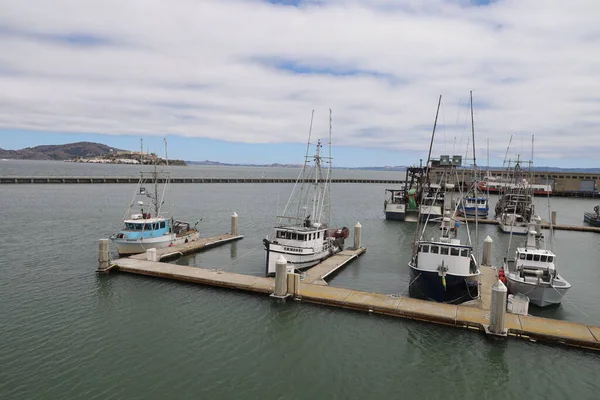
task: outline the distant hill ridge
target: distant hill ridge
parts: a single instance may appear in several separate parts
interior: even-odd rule
[[[103,144],[90,142],[78,142],[60,145],[42,145],[34,147],[30,147],[19,150],[5,150],[0,147],[0,158],[7,159],[42,160],[71,160],[80,157],[86,158],[101,157],[110,153],[124,151],[120,149],[114,148]]]
[[[119,149],[99,143],[91,142],[78,142],[60,145],[43,145],[25,148],[20,150],[7,150],[0,148],[0,159],[44,160],[73,160],[79,158],[88,158],[101,157],[119,152],[126,152],[126,150]],[[202,161],[192,161],[170,160],[168,162],[177,165],[185,165],[230,166],[263,167],[299,168],[303,165],[297,164],[284,164],[278,163],[257,165],[259,164],[229,163],[208,160]],[[544,166],[534,167],[534,171],[547,172],[567,172],[600,173],[600,168],[564,168]],[[407,167],[400,165],[396,166],[343,167],[333,167],[339,169],[370,170],[385,171],[404,171]],[[488,167],[492,170],[501,170],[503,167]]]

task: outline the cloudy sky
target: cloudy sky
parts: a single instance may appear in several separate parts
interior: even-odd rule
[[[169,136],[169,155],[174,158],[256,163],[301,162],[312,110],[315,110],[314,136],[326,137],[329,122],[328,109],[333,109],[334,164],[340,166],[407,165],[426,157],[439,95],[443,95],[433,154],[465,154],[470,136],[469,91],[473,91],[478,164],[487,163],[487,139],[493,164],[501,164],[511,135],[513,139],[510,154],[531,154],[531,135],[535,135],[535,160],[537,165],[597,167],[600,139],[600,0],[501,0],[497,1],[441,0],[244,0],[2,0],[0,10],[0,147],[10,149],[83,140],[99,141],[119,148],[138,149],[140,136],[152,147],[160,146],[160,136]]]

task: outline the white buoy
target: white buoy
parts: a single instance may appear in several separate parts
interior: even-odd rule
[[[486,332],[496,335],[503,336],[507,336],[507,329],[504,328],[504,324],[506,311],[507,293],[507,288],[499,279],[492,288],[492,292],[490,322],[489,328]]]
[[[155,262],[158,261],[157,256],[156,248],[151,248],[146,250],[146,257],[147,261],[151,261]]]
[[[361,246],[362,232],[362,225],[358,221],[354,228],[354,248],[358,250]]]
[[[273,292],[274,297],[283,298],[287,297],[287,261],[283,255],[280,255],[276,262],[275,283],[274,294]]]
[[[231,235],[236,236],[238,235],[238,215],[235,211],[231,216]]]
[[[110,257],[109,256],[109,243],[108,239],[100,239],[99,242],[99,256],[98,258],[99,262],[98,271],[103,271],[108,270]]]
[[[487,266],[491,266],[492,264],[491,260],[492,256],[492,246],[493,242],[492,237],[488,236],[484,239],[483,246],[482,265]]]

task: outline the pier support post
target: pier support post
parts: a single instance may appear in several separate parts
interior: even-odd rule
[[[146,250],[146,260],[155,262],[158,261],[156,248],[151,248]]]
[[[486,329],[486,333],[499,336],[507,336],[508,330],[504,328],[504,324],[506,311],[507,293],[507,288],[499,279],[492,288],[492,294],[490,320],[490,325]]]
[[[287,279],[287,260],[281,255],[276,261],[275,284],[274,293],[270,296],[279,299],[284,299],[288,296]]]
[[[99,260],[98,272],[106,272],[109,268],[110,264],[109,247],[109,243],[108,239],[99,239],[99,253],[98,262]]]
[[[298,296],[299,289],[300,283],[300,275],[296,273],[287,273],[287,294],[295,298]]]
[[[358,221],[354,228],[354,248],[358,250],[361,246],[362,232],[362,225]]]
[[[557,213],[556,211],[552,211],[551,214],[551,222],[553,226],[556,225],[556,219]]]
[[[238,235],[238,215],[235,211],[231,216],[231,235],[236,236]]]
[[[488,236],[484,239],[483,246],[482,265],[487,266],[491,266],[492,264],[491,260],[492,256],[492,247],[493,241],[490,236]]]

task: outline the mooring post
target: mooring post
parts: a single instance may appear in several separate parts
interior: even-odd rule
[[[361,247],[362,225],[358,221],[354,228],[354,249],[358,249]]]
[[[155,262],[158,261],[157,256],[157,252],[156,248],[150,248],[146,250],[146,260]]]
[[[231,216],[231,235],[236,236],[238,235],[238,215],[235,211]]]
[[[492,237],[488,236],[484,239],[483,246],[482,265],[486,266],[490,266],[492,265],[491,261],[492,255],[492,246],[493,242]]]
[[[552,211],[551,214],[551,221],[552,225],[556,225],[556,219],[557,213],[556,211]]]
[[[270,296],[277,298],[283,298],[287,297],[287,260],[281,255],[276,261],[275,284],[274,293]]]
[[[492,288],[492,299],[489,330],[486,330],[486,332],[494,335],[505,336],[507,335],[507,329],[504,328],[504,324],[506,311],[507,293],[507,288],[499,279]]]
[[[98,271],[102,272],[106,271],[109,267],[109,259],[110,261],[109,252],[109,243],[108,239],[100,239],[99,242],[99,255],[98,260],[99,262]]]

